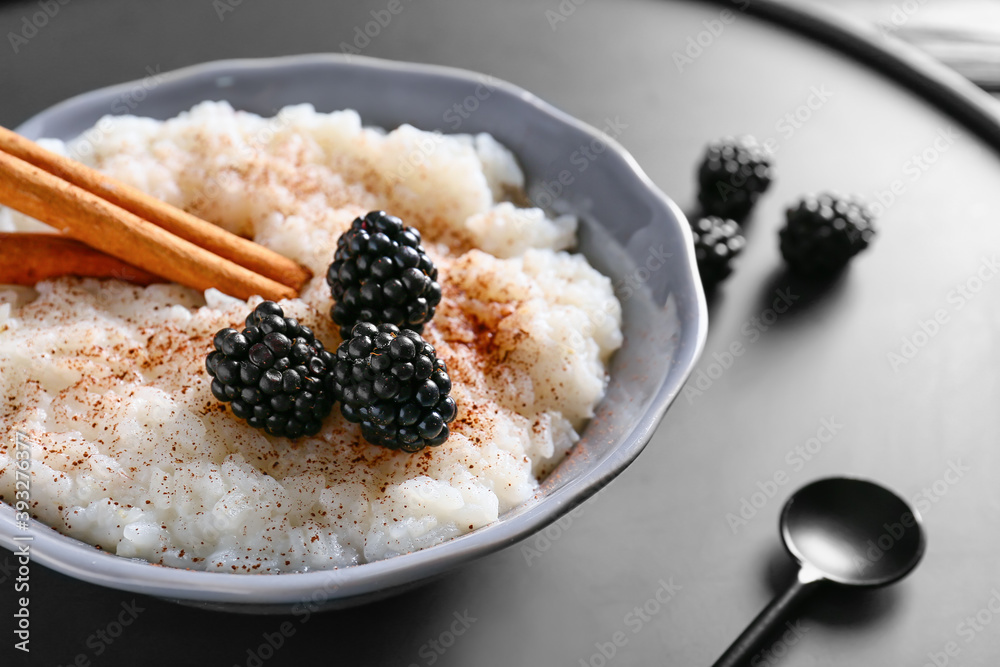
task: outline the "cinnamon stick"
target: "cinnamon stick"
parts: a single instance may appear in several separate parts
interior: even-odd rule
[[[54,175],[192,243],[264,276],[300,291],[305,282],[311,278],[310,271],[292,260],[251,241],[231,233],[92,168],[48,150],[0,125],[0,149],[42,170]]]
[[[256,294],[271,300],[296,297],[295,289],[265,277],[179,237],[111,203],[9,154],[0,151],[0,203],[8,206],[55,228],[87,245],[175,282],[200,290],[214,287],[232,296],[245,299]]]
[[[29,233],[0,233],[0,284],[26,285],[31,286],[43,280],[66,276],[102,278],[115,278],[142,286],[166,281],[162,278],[59,234]]]

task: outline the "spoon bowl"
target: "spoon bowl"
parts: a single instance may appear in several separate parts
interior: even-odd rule
[[[787,502],[781,514],[781,532],[786,548],[798,562],[815,570],[826,580],[845,585],[872,587],[885,585],[901,579],[918,564],[925,550],[925,534],[921,527],[919,515],[899,496],[882,486],[866,480],[840,477],[819,480],[800,489]]]

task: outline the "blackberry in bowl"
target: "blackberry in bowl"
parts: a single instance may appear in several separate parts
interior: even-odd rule
[[[450,436],[448,424],[454,420],[457,410],[455,400],[450,397],[451,383],[445,362],[436,356],[434,347],[423,340],[419,333],[409,329],[401,330],[394,325],[363,322],[353,326],[351,337],[343,342],[337,351],[334,375],[342,414],[348,421],[360,424],[364,438],[373,444],[409,452],[440,445]]]
[[[421,236],[416,228],[404,225],[400,219],[383,211],[373,211],[354,220],[349,230],[340,236],[336,253],[327,273],[327,281],[335,302],[330,316],[341,328],[342,339],[349,339],[353,325],[363,321],[388,323],[420,332],[426,322],[430,321],[441,298],[441,286],[437,283],[438,271],[421,245]]]
[[[285,318],[281,307],[274,302],[264,301],[247,317],[242,333],[232,328],[221,329],[214,337],[214,350],[206,359],[206,369],[212,378],[211,391],[218,400],[229,403],[234,416],[244,420],[252,427],[261,428],[271,435],[293,439],[318,433],[334,402],[327,380],[332,370],[333,357],[315,337],[312,331],[292,318]]]

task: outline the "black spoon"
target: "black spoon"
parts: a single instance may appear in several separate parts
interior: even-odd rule
[[[907,575],[918,563],[925,551],[925,537],[919,514],[897,495],[876,483],[859,479],[841,477],[818,480],[797,491],[787,502],[782,511],[780,525],[783,540],[787,549],[800,565],[796,580],[769,604],[716,662],[713,667],[736,667],[747,663],[773,632],[778,629],[797,604],[826,582],[848,586],[877,587],[892,583]]]

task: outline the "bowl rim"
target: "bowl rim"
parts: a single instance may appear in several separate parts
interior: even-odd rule
[[[316,590],[324,591],[320,601],[340,600],[413,584],[415,579],[406,573],[423,572],[416,580],[429,578],[470,559],[503,549],[539,531],[598,492],[629,465],[645,447],[665,413],[682,388],[704,348],[708,326],[708,312],[694,254],[691,230],[681,209],[654,184],[624,147],[616,140],[514,84],[491,77],[491,82],[527,107],[606,143],[609,151],[618,155],[653,203],[679,222],[685,243],[683,255],[674,258],[684,263],[689,312],[681,315],[680,331],[690,334],[680,339],[670,373],[664,376],[649,405],[618,446],[586,473],[569,481],[522,512],[516,522],[494,521],[488,541],[475,539],[477,530],[433,546],[382,560],[342,568],[270,575],[251,575],[176,568],[118,556],[62,534],[37,520],[31,519],[32,558],[47,567],[93,584],[168,598],[229,604],[283,604],[316,601]],[[163,85],[179,85],[207,74],[222,77],[238,73],[326,65],[398,72],[425,77],[459,79],[466,83],[481,83],[483,74],[454,67],[390,60],[350,54],[322,53],[274,57],[216,60],[157,74]],[[142,81],[135,80],[89,91],[66,99],[32,116],[15,128],[18,133],[36,136],[46,120],[95,101],[124,93]],[[16,530],[13,507],[0,502],[0,544],[16,551]]]

